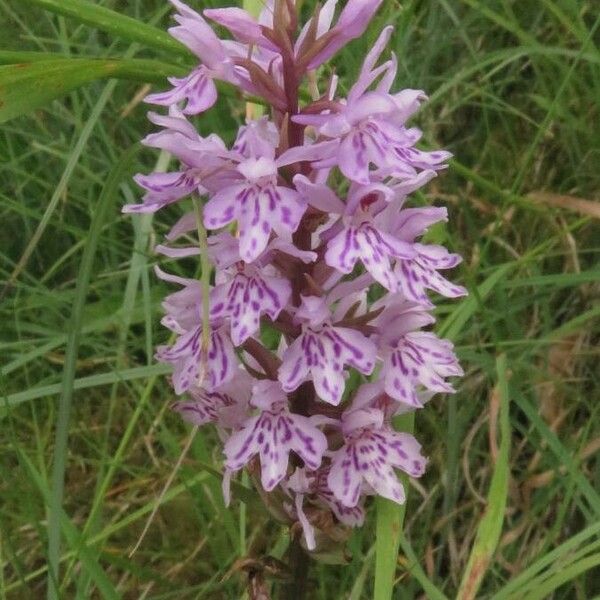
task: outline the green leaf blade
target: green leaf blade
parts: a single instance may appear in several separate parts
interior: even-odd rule
[[[66,59],[38,60],[31,62],[0,66],[0,123],[40,108],[45,108],[52,101],[83,85],[99,79],[110,78],[117,78],[145,82],[162,82],[167,76],[181,74],[181,68],[154,60],[132,59]]]
[[[509,465],[509,454],[511,437],[510,430],[508,380],[505,354],[497,358],[496,364],[500,402],[500,426],[501,440],[488,494],[486,509],[480,521],[475,539],[467,565],[463,575],[457,596],[458,600],[474,600],[480,587],[484,577],[491,563],[501,535],[507,501],[510,470]]]
[[[190,51],[166,32],[153,26],[86,0],[24,0],[30,4],[37,6],[50,12],[74,19],[82,23],[131,42],[137,42],[148,48],[166,52],[173,56],[191,57]]]

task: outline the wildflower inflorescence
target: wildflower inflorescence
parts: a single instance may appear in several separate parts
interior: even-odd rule
[[[380,61],[393,29],[386,26],[365,58],[357,80],[344,99],[338,94],[335,74],[319,82],[320,67],[351,40],[361,35],[383,0],[348,0],[335,21],[337,0],[327,0],[301,28],[294,0],[268,0],[258,20],[239,8],[205,10],[202,16],[178,0],[173,0],[177,25],[169,31],[199,58],[199,64],[186,78],[171,78],[172,89],[146,97],[147,103],[168,106],[168,116],[150,112],[149,119],[162,129],[144,139],[146,145],[170,152],[181,164],[176,172],[140,175],[135,179],[146,192],[141,204],[125,206],[125,212],[152,212],[191,196],[200,208],[181,217],[157,251],[172,258],[200,255],[199,246],[178,243],[203,227],[210,231],[206,251],[216,270],[208,299],[199,280],[181,278],[157,269],[157,276],[181,288],[165,299],[163,324],[173,332],[175,342],[158,348],[156,359],[173,365],[172,383],[176,394],[185,396],[174,409],[194,425],[215,424],[224,443],[224,492],[228,499],[231,477],[246,466],[271,506],[279,502],[278,517],[302,524],[307,548],[314,549],[326,533],[319,525],[326,514],[330,523],[357,526],[364,521],[364,498],[376,494],[402,504],[406,495],[395,470],[419,478],[427,463],[414,436],[393,430],[392,417],[421,407],[435,392],[454,392],[446,378],[463,374],[450,343],[423,329],[434,322],[430,291],[452,298],[465,295],[465,289],[449,282],[441,273],[457,265],[461,259],[440,246],[418,241],[431,225],[448,219],[444,207],[411,207],[408,196],[434,178],[450,156],[448,152],[416,149],[422,131],[406,124],[426,98],[420,90],[391,91],[397,72],[396,56]],[[242,125],[231,149],[215,134],[202,138],[187,117],[208,110],[217,100],[216,79],[267,105],[269,114]],[[219,39],[204,17],[229,30],[233,39]]]

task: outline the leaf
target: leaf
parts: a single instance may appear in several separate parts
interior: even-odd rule
[[[407,569],[420,584],[427,596],[426,597],[430,600],[448,600],[446,596],[435,585],[427,576],[420,564],[416,555],[410,543],[404,534],[401,533],[400,542],[401,547],[409,562]]]
[[[451,340],[456,340],[459,334],[468,322],[477,312],[482,307],[482,303],[490,294],[498,283],[515,267],[515,263],[507,263],[500,266],[465,299],[454,309],[440,326],[438,334]]]
[[[88,376],[76,379],[73,385],[73,390],[87,389],[104,385],[110,385],[121,382],[142,379],[146,379],[153,376],[165,375],[171,372],[172,368],[170,365],[162,364],[154,364],[149,366],[138,367],[122,370],[114,370],[107,372]],[[60,393],[62,387],[60,383],[56,383],[30,389],[5,396],[0,405],[0,415],[6,406],[10,407],[24,402],[53,395]]]
[[[190,51],[182,44],[170,36],[167,32],[148,24],[86,0],[23,0],[23,2],[40,7],[50,12],[75,19],[80,22],[120,38],[133,42],[138,42],[148,48],[165,51],[174,56],[192,57]]]
[[[529,590],[537,588],[541,582],[550,578],[556,573],[567,567],[577,563],[581,558],[589,556],[593,552],[597,550],[600,544],[597,537],[600,532],[600,522],[596,522],[586,528],[543,556],[519,574],[508,581],[505,586],[494,595],[494,600],[506,600],[510,598],[522,597]],[[589,539],[591,542],[585,544]]]
[[[406,503],[401,505],[381,497],[377,497],[376,502],[377,517],[376,524],[376,536],[375,549],[376,553],[375,568],[374,600],[390,600],[392,596],[401,534],[404,520]],[[396,430],[412,433],[414,426],[414,412],[396,418],[393,425]],[[408,496],[407,477],[401,476],[405,489],[406,496]]]
[[[543,600],[552,596],[554,591],[563,584],[575,579],[582,574],[600,565],[600,552],[576,562],[568,567],[561,568],[545,581],[536,586],[531,592],[524,597],[524,600]]]
[[[111,202],[113,202],[119,185],[126,174],[139,147],[135,144],[113,168],[101,193],[94,213],[77,278],[76,292],[69,325],[61,392],[58,408],[48,518],[48,559],[50,576],[48,580],[48,599],[59,598],[59,591],[56,584],[59,580],[60,542],[64,480],[67,453],[69,424],[79,343],[83,319],[83,312],[86,301],[96,250],[106,215]]]
[[[0,65],[13,65],[19,63],[24,63],[46,61],[53,59],[67,59],[71,57],[58,53],[26,51],[0,50]]]
[[[146,82],[163,82],[167,76],[182,74],[182,68],[153,60],[135,59],[56,59],[0,66],[0,123],[36,109],[46,107],[51,101],[64,95],[80,86],[95,80],[109,77]]]
[[[479,524],[474,543],[457,595],[457,600],[473,600],[476,596],[484,576],[493,560],[493,556],[499,542],[503,524],[508,492],[509,476],[509,453],[511,438],[509,415],[509,397],[505,355],[500,355],[496,363],[498,382],[498,389],[500,400],[500,426],[501,440],[488,494],[486,510]]]
[[[564,466],[568,475],[575,483],[579,489],[580,493],[586,498],[590,508],[594,511],[596,518],[600,518],[600,496],[594,487],[585,476],[576,460],[568,449],[563,445],[558,437],[548,426],[539,415],[538,411],[527,398],[517,391],[514,392],[514,401],[527,417],[531,423],[538,431],[548,446],[551,451],[556,457],[559,466]]]

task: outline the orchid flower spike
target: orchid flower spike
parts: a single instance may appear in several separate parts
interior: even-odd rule
[[[179,266],[155,269],[158,278],[178,288],[164,298],[162,323],[172,334],[172,341],[157,348],[156,359],[172,366],[173,409],[192,425],[216,427],[223,450],[224,488],[228,502],[232,477],[247,468],[272,514],[287,524],[300,523],[308,550],[318,550],[324,539],[339,543],[338,531],[363,525],[370,497],[378,495],[400,504],[407,495],[398,474],[418,478],[425,472],[430,441],[421,446],[412,434],[393,430],[393,416],[422,409],[434,394],[455,393],[453,378],[463,375],[451,342],[433,333],[435,301],[465,296],[466,289],[449,281],[447,272],[459,264],[460,256],[426,240],[429,227],[448,220],[447,208],[414,203],[412,194],[446,169],[449,152],[419,147],[422,133],[412,122],[427,96],[418,89],[393,90],[398,64],[393,53],[385,54],[394,28],[385,27],[368,53],[356,81],[340,97],[335,76],[319,80],[328,70],[320,68],[347,44],[364,33],[383,0],[326,0],[304,25],[294,0],[267,0],[258,18],[236,7],[194,11],[180,0],[172,0],[175,24],[168,31],[191,51],[197,62],[185,77],[169,78],[170,88],[145,97],[148,103],[169,111],[148,113],[157,130],[142,140],[145,145],[168,152],[178,163],[172,172],[136,175],[135,180],[143,191],[140,201],[122,209],[131,213],[181,212],[157,252],[171,259],[185,259]],[[189,117],[211,110],[223,84],[266,106],[262,117],[242,123],[236,136],[225,141],[215,133],[202,137]],[[213,277],[205,270],[202,282],[194,277],[197,258],[215,268]],[[214,32],[211,21],[227,32],[223,40]]]

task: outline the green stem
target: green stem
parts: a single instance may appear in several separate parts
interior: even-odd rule
[[[202,309],[202,328],[203,360],[205,360],[207,351],[210,343],[210,304],[209,300],[210,292],[210,280],[212,269],[212,265],[209,259],[208,250],[207,232],[203,224],[202,207],[199,199],[195,198],[194,203],[198,236],[198,240],[200,252],[201,268]]]
[[[374,600],[389,600],[392,596],[401,534],[403,526],[406,508],[406,501],[401,505],[381,497],[377,497],[376,502],[377,515],[376,528],[376,550]],[[396,430],[413,434],[415,414],[412,412],[396,418],[393,425]],[[400,476],[404,487],[406,496],[408,499],[408,478],[405,474]]]
[[[291,540],[287,555],[287,563],[292,575],[291,581],[283,586],[281,596],[281,600],[304,600],[306,596],[308,580],[309,564],[310,559],[308,555],[301,546],[299,537]]]

